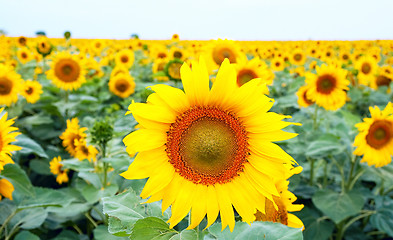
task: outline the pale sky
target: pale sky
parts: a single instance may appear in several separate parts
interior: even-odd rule
[[[383,39],[393,39],[393,0],[242,0],[133,0],[0,0],[0,30],[6,31],[9,36],[21,36],[34,37],[37,30],[45,31],[48,37],[62,37],[64,32],[70,30],[73,38],[105,38],[124,39],[129,38],[131,34],[136,33],[143,39],[170,39],[173,33],[178,33],[181,39],[210,39],[225,38],[237,40],[309,40],[324,39],[328,40]]]

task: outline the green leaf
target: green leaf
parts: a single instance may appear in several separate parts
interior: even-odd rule
[[[138,196],[132,191],[130,191],[111,197],[107,197],[102,199],[103,203],[103,210],[104,214],[108,214],[110,218],[108,231],[112,234],[120,233],[123,236],[131,234],[132,228],[136,221],[140,219],[144,218],[144,206],[140,204]]]
[[[16,137],[17,141],[14,144],[23,148],[19,151],[19,153],[24,154],[28,154],[33,153],[41,157],[45,158],[49,158],[48,156],[40,145],[35,141],[23,134],[20,135]]]
[[[38,208],[25,209],[19,212],[14,216],[10,222],[11,227],[16,225],[23,229],[33,229],[39,227],[45,220],[48,214],[47,213],[45,209],[41,207],[36,207]]]
[[[64,168],[69,169],[71,169],[78,172],[87,171],[93,171],[95,170],[91,163],[87,160],[85,160],[81,161],[75,158],[71,159],[69,159],[61,161],[61,164],[62,162]]]
[[[304,229],[303,233],[305,239],[310,239],[327,240],[332,234],[335,226],[333,222],[322,217],[320,211],[314,208],[312,208],[305,206],[301,211],[296,213],[296,214],[303,222],[305,226],[305,231]]]
[[[266,222],[252,222],[251,226],[244,222],[236,222],[236,224],[233,233],[227,228],[221,231],[221,223],[216,223],[208,228],[209,233],[217,239],[223,239],[228,240],[232,239],[236,240],[251,239],[282,240],[299,240],[303,239],[302,230],[301,228],[292,228],[284,225],[280,223]]]
[[[16,191],[18,191],[26,195],[33,196],[34,194],[34,190],[29,178],[27,176],[25,172],[16,164],[6,164],[0,174],[0,176],[1,176],[6,179],[12,183]]]
[[[40,174],[43,175],[52,175],[52,173],[50,171],[50,166],[48,162],[40,160],[31,160],[29,163],[30,168],[35,172]]]
[[[316,157],[325,156],[329,154],[333,155],[341,153],[345,148],[346,147],[342,144],[341,144],[338,137],[334,135],[328,134],[326,134],[321,137],[315,141],[311,142],[308,146],[305,152],[307,156],[312,157]]]
[[[34,208],[39,207],[45,207],[52,206],[63,207],[69,205],[74,199],[60,191],[52,189],[38,187],[34,187],[35,196],[27,198],[21,202],[21,203],[18,207],[18,209]]]
[[[93,230],[94,238],[96,240],[119,240],[123,239],[125,240],[129,238],[123,237],[119,237],[112,235],[108,232],[108,229],[106,225],[99,225]]]
[[[377,198],[376,199],[376,205],[377,213],[371,216],[370,221],[371,225],[372,225],[379,230],[384,232],[388,234],[389,236],[393,237],[393,200],[388,197],[379,197]]]
[[[174,230],[169,228],[168,224],[166,223],[161,219],[154,217],[146,217],[148,218],[141,219],[137,221],[132,229],[132,232],[130,238],[132,240],[149,240],[154,239],[165,240],[170,239],[177,234],[178,234],[178,232]],[[196,239],[195,237],[192,239]]]
[[[362,194],[358,192],[352,191],[345,193],[338,193],[329,189],[325,189],[318,192],[312,197],[312,201],[316,207],[320,210],[327,216],[333,220],[337,224],[343,220],[350,216],[352,216],[360,212],[364,204],[364,200]]]
[[[98,201],[100,199],[104,197],[107,197],[115,195],[115,194],[118,190],[118,186],[116,185],[110,185],[105,188],[103,188],[97,189],[95,186],[91,185],[86,185],[83,189],[81,193],[88,203],[94,203]]]
[[[28,231],[24,231],[26,230],[20,232],[15,236],[14,240],[40,240],[40,238],[36,235]]]
[[[102,184],[100,179],[97,173],[93,172],[89,172],[83,171],[78,173],[78,177],[82,178],[83,179],[88,183],[93,185],[94,187],[98,189],[102,188]]]

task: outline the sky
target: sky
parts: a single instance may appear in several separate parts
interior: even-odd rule
[[[393,39],[393,0],[192,0],[66,0],[0,0],[0,29],[6,32],[8,36],[22,36],[33,37],[37,31],[45,31],[48,37],[63,37],[64,31],[70,31],[73,38],[95,38],[128,39],[133,33],[138,34],[141,39],[170,39],[175,32],[184,40],[204,40],[222,38],[238,40],[328,40]]]

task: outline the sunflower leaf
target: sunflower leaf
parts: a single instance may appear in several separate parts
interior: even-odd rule
[[[22,147],[22,148],[19,152],[23,154],[28,154],[33,153],[41,157],[45,158],[49,158],[42,147],[35,141],[23,134],[20,135],[16,137],[17,141],[16,140],[15,145]]]
[[[6,164],[0,174],[0,176],[6,179],[11,182],[14,187],[16,191],[20,191],[22,193],[26,195],[33,196],[34,194],[34,190],[29,178],[27,176],[25,172],[16,164]]]
[[[141,219],[139,220],[135,223],[131,233],[130,238],[132,240],[143,240],[158,239],[163,240],[174,239],[176,238],[171,238],[178,234],[178,232],[174,230],[169,228],[168,224],[166,223],[161,219],[154,217],[146,217],[148,218]],[[195,239],[195,237],[193,238],[189,238],[191,239]],[[184,239],[189,239],[187,238],[181,238]]]

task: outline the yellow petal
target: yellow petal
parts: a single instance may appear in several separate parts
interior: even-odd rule
[[[157,93],[159,97],[165,101],[173,110],[179,113],[183,112],[189,108],[189,104],[187,98],[185,94],[182,90],[163,84],[158,84],[151,87],[150,87],[153,91]]]
[[[222,224],[222,230],[224,230],[228,225],[231,232],[233,231],[235,225],[234,214],[233,208],[229,197],[229,191],[226,189],[225,184],[216,184],[215,187],[217,194],[218,204],[219,202],[220,213]]]
[[[172,215],[170,219],[168,221],[170,224],[170,228],[172,228],[180,222],[189,212],[195,195],[196,189],[196,185],[193,183],[189,181],[184,179],[182,184],[182,188],[178,189],[179,192],[173,204],[172,205]]]
[[[201,184],[197,184],[196,187],[195,192],[195,196],[193,200],[191,212],[191,223],[188,227],[187,229],[192,229],[199,225],[200,223],[203,219],[206,214],[207,209],[207,204],[211,204],[205,200],[207,200],[206,196],[207,192],[207,186]]]
[[[129,106],[129,111],[134,115],[136,115],[146,119],[165,123],[172,123],[176,120],[176,115],[169,109],[164,107],[158,106],[156,106],[152,104],[138,103],[134,103]]]
[[[151,176],[150,176],[143,189],[140,195],[141,197],[145,199],[154,194],[158,192],[164,188],[170,183],[173,178],[175,171],[174,167],[168,162],[165,163],[160,165],[159,171],[155,172],[155,174]]]
[[[129,154],[134,154],[138,152],[146,151],[161,147],[162,146],[166,143],[167,139],[167,134],[164,132],[151,129],[140,129],[138,130],[133,132],[127,135],[123,140],[124,144],[126,145],[126,149]]]
[[[207,193],[206,200],[208,204],[207,205],[207,217],[208,221],[207,225],[205,229],[212,225],[214,223],[218,216],[219,211],[219,207],[218,200],[215,187],[212,185],[207,187]]]

